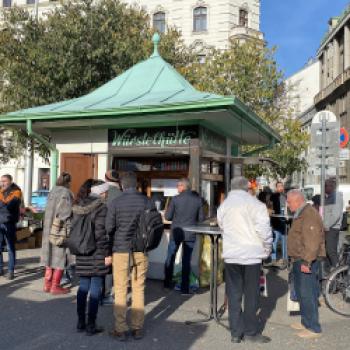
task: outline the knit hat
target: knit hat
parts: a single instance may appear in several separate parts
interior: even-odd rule
[[[108,170],[105,174],[105,179],[110,182],[119,182],[119,176],[116,170]]]
[[[109,190],[109,186],[108,183],[105,183],[91,187],[91,194],[98,195],[100,195],[108,191]]]

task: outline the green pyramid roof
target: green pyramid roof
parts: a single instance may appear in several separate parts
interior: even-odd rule
[[[157,46],[158,42],[157,37],[155,37],[155,50],[152,56],[148,59],[137,64],[122,74],[98,88],[92,92],[79,98],[33,108],[26,109],[9,114],[12,115],[24,115],[48,113],[80,112],[98,110],[107,110],[125,107],[147,106],[178,103],[183,103],[195,101],[205,101],[211,99],[222,98],[222,96],[212,94],[198,91],[158,54]]]
[[[263,144],[279,142],[279,135],[236,97],[232,96],[224,96],[198,91],[159,55],[157,47],[159,42],[159,36],[156,32],[153,39],[154,45],[154,52],[150,58],[137,64],[122,74],[88,94],[81,97],[47,105],[15,111],[4,115],[0,115],[0,124],[6,124],[20,127],[29,120],[34,123],[33,127],[45,132],[53,128],[92,127],[144,127],[164,125],[199,123],[241,143]]]

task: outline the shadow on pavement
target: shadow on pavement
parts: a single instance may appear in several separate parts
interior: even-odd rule
[[[75,292],[65,296],[54,296],[42,292],[43,274],[43,269],[36,265],[37,257],[29,258],[18,259],[18,267],[15,280],[9,282],[3,276],[0,281],[0,327],[1,349],[8,350],[15,350],[24,349],[28,350],[81,349],[150,349],[155,350],[190,349],[193,345],[203,334],[207,330],[207,325],[199,325],[195,327],[186,326],[179,316],[179,308],[189,300],[174,292],[164,293],[159,281],[147,281],[146,296],[147,310],[145,326],[145,338],[140,341],[129,340],[125,343],[120,343],[108,336],[108,331],[113,328],[113,311],[111,307],[100,307],[97,323],[105,328],[105,333],[88,338],[85,334],[77,333],[75,329],[77,319],[76,315]],[[178,312],[177,317],[172,317],[175,312]]]
[[[268,292],[268,298],[262,297],[260,303],[261,307],[261,310],[259,314],[261,325],[261,331],[265,328],[267,322],[273,313],[276,309],[278,300],[287,294],[288,290],[288,285],[285,279],[279,276],[280,271],[275,269],[269,269],[266,276],[267,280]]]

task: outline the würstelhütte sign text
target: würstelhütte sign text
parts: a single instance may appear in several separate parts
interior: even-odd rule
[[[135,128],[109,130],[109,142],[111,147],[116,148],[148,147],[157,147],[162,148],[174,146],[189,146],[191,139],[198,137],[198,130],[192,127],[188,128],[164,127],[165,128],[145,129],[139,129]]]

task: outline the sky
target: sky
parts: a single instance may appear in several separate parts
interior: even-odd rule
[[[261,0],[261,18],[260,29],[264,34],[269,47],[273,46],[277,47],[276,59],[279,66],[283,71],[286,77],[291,76],[303,67],[309,59],[315,57],[321,41],[328,28],[328,21],[330,17],[339,16],[350,2],[349,0]]]

